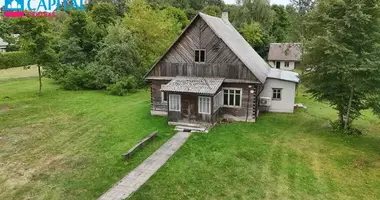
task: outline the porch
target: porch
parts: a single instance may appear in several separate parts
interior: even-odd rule
[[[162,86],[161,90],[167,98],[168,112],[168,122],[172,125],[177,125],[197,127],[202,128],[208,128],[217,123],[220,118],[220,109],[223,104],[223,93],[221,88],[224,78],[214,78],[192,77],[176,77],[167,84]]]

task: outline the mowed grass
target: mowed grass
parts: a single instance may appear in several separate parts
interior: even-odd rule
[[[309,106],[307,110],[300,109],[294,114],[263,114],[256,123],[234,123],[218,125],[207,134],[194,134],[168,162],[140,189],[130,198],[139,200],[162,199],[365,199],[380,199],[380,121],[368,112],[354,124],[365,134],[358,136],[343,135],[330,132],[329,120],[335,119],[336,113],[326,104],[316,102],[305,96],[302,87],[298,91],[297,102]],[[166,118],[154,117],[150,116],[150,95],[148,90],[122,97],[108,96],[102,92],[84,91],[64,91],[48,80],[44,81],[44,96],[37,97],[38,79],[24,79],[0,82],[0,184],[0,199],[95,199],[145,159],[171,136],[173,127],[166,126]],[[123,161],[120,155],[153,130],[160,130],[159,137],[134,155],[129,162]]]
[[[43,96],[37,97],[38,78],[5,81],[0,83],[0,199],[74,199],[81,200],[97,198],[131,170],[139,164],[174,134],[173,128],[168,126],[165,118],[150,116],[150,109],[149,92],[145,91],[121,97],[107,95],[103,92],[89,91],[65,91],[60,89],[49,80],[44,80]],[[155,130],[159,131],[158,138],[147,145],[136,153],[130,161],[124,161],[121,155],[127,151],[139,141]]]
[[[368,112],[360,119],[354,125],[363,131],[364,135],[356,136],[343,135],[330,132],[329,119],[336,119],[336,113],[328,105],[315,102],[303,94],[302,86],[298,92],[297,102],[303,103],[310,108],[306,110],[300,109],[294,114],[262,114],[256,124],[242,123],[223,124],[216,126],[209,134],[194,134],[190,140],[178,151],[166,165],[162,168],[137,192],[133,195],[131,199],[279,199],[380,199],[380,121]]]

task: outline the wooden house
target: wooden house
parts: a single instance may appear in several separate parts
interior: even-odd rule
[[[145,78],[149,81],[151,89],[151,114],[168,116],[169,124],[209,127],[213,125],[223,118],[231,120],[255,122],[259,111],[260,94],[264,89],[265,83],[271,70],[268,64],[264,61],[238,32],[228,20],[228,14],[224,13],[222,18],[213,17],[200,12],[168,50],[149,71]]]

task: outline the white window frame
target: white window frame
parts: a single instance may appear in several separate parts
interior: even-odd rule
[[[180,112],[181,110],[181,95],[175,94],[169,94],[169,111],[173,111]],[[175,105],[177,102],[177,106],[174,106],[174,109],[173,107],[174,103]],[[175,108],[178,106],[178,109]]]
[[[206,51],[206,49],[195,49],[194,52],[194,62],[197,63],[205,63],[206,61],[206,54],[207,56]],[[201,52],[204,51],[204,61],[201,61]],[[199,58],[199,61],[196,61],[196,54],[198,50],[199,56],[198,54]]]
[[[161,101],[162,103],[166,103],[169,101],[166,100],[165,102],[164,98],[165,92],[161,92]],[[164,85],[161,85],[161,89],[162,87]],[[168,96],[168,98],[169,98],[169,97]]]
[[[282,99],[282,90],[284,89],[280,88],[272,88],[272,101],[281,101]],[[277,94],[275,99],[274,97],[273,97],[275,93]],[[277,98],[278,94],[280,94],[280,98]]]
[[[242,107],[243,91],[243,89],[241,88],[222,88],[223,94],[223,104],[222,102],[223,107],[240,108]],[[230,90],[234,90],[234,106],[230,105]],[[236,91],[239,90],[240,92],[240,102],[239,106],[236,106]],[[224,103],[224,99],[225,93],[224,95],[224,90],[228,90],[228,105],[225,105]]]
[[[222,90],[214,96],[214,107],[213,105],[214,112],[216,111],[221,107],[223,107],[224,101],[223,97],[224,98],[223,90]]]
[[[201,114],[211,114],[211,97],[199,96],[198,97],[198,113]],[[200,109],[204,106],[200,106],[202,105],[202,99],[206,100],[207,98],[208,102],[208,109],[207,111],[203,111]]]
[[[284,66],[287,68],[291,67],[290,66],[290,62],[285,62]]]

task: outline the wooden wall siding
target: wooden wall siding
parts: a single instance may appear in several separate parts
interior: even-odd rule
[[[149,76],[169,76],[173,77],[178,76],[218,77],[222,77],[232,79],[240,79],[257,81],[257,78],[253,74],[240,60],[224,42],[212,30],[199,16],[177,42],[173,46],[150,73]],[[206,59],[205,63],[194,63],[195,51],[197,49],[206,49]]]
[[[159,62],[150,74],[150,76],[165,76],[170,77],[181,76],[204,77],[222,77],[228,79],[236,79],[256,81],[258,82],[258,79],[242,64],[230,64],[226,63],[220,64],[208,64],[186,63],[177,63]]]
[[[181,95],[181,111],[179,112],[169,111],[168,114],[168,121],[171,122],[177,122],[191,124],[196,124],[209,125],[217,123],[217,119],[219,112],[217,112],[210,114],[202,114],[198,113],[198,95],[192,94],[183,94],[177,93]],[[190,107],[190,118],[189,120],[189,115],[188,113]],[[169,93],[172,94],[176,94],[174,93]]]
[[[252,87],[251,89],[249,87],[250,84],[224,84],[223,83],[222,88],[242,88],[242,93],[243,91],[242,98],[242,103],[241,107],[236,107],[238,108],[232,107],[222,107],[221,112],[222,114],[231,115],[237,117],[246,117],[247,115],[247,108],[248,110],[248,119],[256,119],[256,99],[257,91],[256,93],[257,87],[258,86],[252,85],[251,83]],[[255,90],[253,94],[250,93],[250,89],[251,90]],[[249,99],[248,95],[250,95]]]
[[[166,103],[162,103],[161,90],[161,85],[166,84],[170,81],[152,81],[151,84],[151,110],[156,111],[162,111],[167,112],[168,108],[168,104]]]

